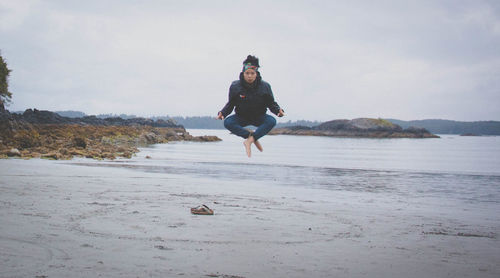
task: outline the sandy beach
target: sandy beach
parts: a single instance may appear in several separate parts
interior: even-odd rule
[[[82,1],[0,0],[0,278],[461,278],[500,278],[500,0],[458,1]],[[210,215],[192,214],[194,208],[206,205],[215,212]]]
[[[279,186],[269,182],[232,181],[222,179],[216,183],[209,177],[194,177],[173,173],[150,173],[136,170],[140,165],[127,165],[126,161],[100,162],[84,159],[68,161],[5,159],[0,161],[0,277],[500,277],[499,217],[479,205],[457,210],[454,204],[442,203],[439,210],[432,209],[434,200],[415,200],[385,195]],[[199,216],[190,214],[189,208],[203,203],[214,209],[214,216]]]

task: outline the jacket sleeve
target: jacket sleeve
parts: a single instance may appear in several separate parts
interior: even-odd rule
[[[233,110],[235,105],[233,85],[231,85],[229,91],[228,101],[226,104],[219,112],[221,112],[224,117],[226,117],[230,114],[231,114]]]
[[[269,84],[265,84],[267,85],[267,92],[266,97],[267,95],[266,104],[270,111],[276,115],[278,115],[280,109],[281,109],[277,102],[274,99],[273,93]]]

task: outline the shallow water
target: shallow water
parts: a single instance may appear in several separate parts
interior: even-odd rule
[[[223,130],[192,130],[188,131],[194,135],[217,135],[224,141],[208,143],[180,142],[156,145],[141,149],[140,153],[132,159],[103,162],[90,161],[74,163],[81,165],[126,168],[148,173],[164,173],[238,182],[245,181],[331,190],[390,194],[387,196],[435,199],[436,203],[445,198],[468,203],[500,203],[500,137],[467,137],[452,135],[444,135],[438,139],[364,139],[294,136],[267,136],[260,139],[265,151],[261,153],[254,148],[252,158],[246,158],[241,139]]]

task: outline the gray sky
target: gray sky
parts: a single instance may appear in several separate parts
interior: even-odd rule
[[[245,56],[252,53],[260,58],[262,78],[271,84],[276,99],[288,115],[280,121],[305,119],[323,121],[342,118],[372,117],[395,118],[404,120],[437,118],[457,120],[500,120],[500,1],[461,0],[445,1],[196,1],[75,1],[0,0],[0,50],[12,71],[9,84],[13,97],[9,110],[14,111],[29,108],[52,110],[78,110],[88,114],[123,113],[144,116],[176,115],[193,116],[216,115],[226,102],[230,83],[237,79]]]

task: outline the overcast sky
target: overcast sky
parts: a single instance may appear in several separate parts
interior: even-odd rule
[[[260,57],[262,78],[271,84],[275,98],[288,115],[279,121],[306,119],[323,121],[342,118],[377,117],[407,120],[436,118],[456,120],[500,120],[500,0],[440,1],[215,1],[74,1],[0,0],[0,50],[12,71],[9,84],[13,97],[8,110],[15,111],[30,108],[49,110],[77,110],[88,114],[123,113],[141,116],[215,116],[227,100],[230,83],[238,77],[243,61],[249,53]]]

